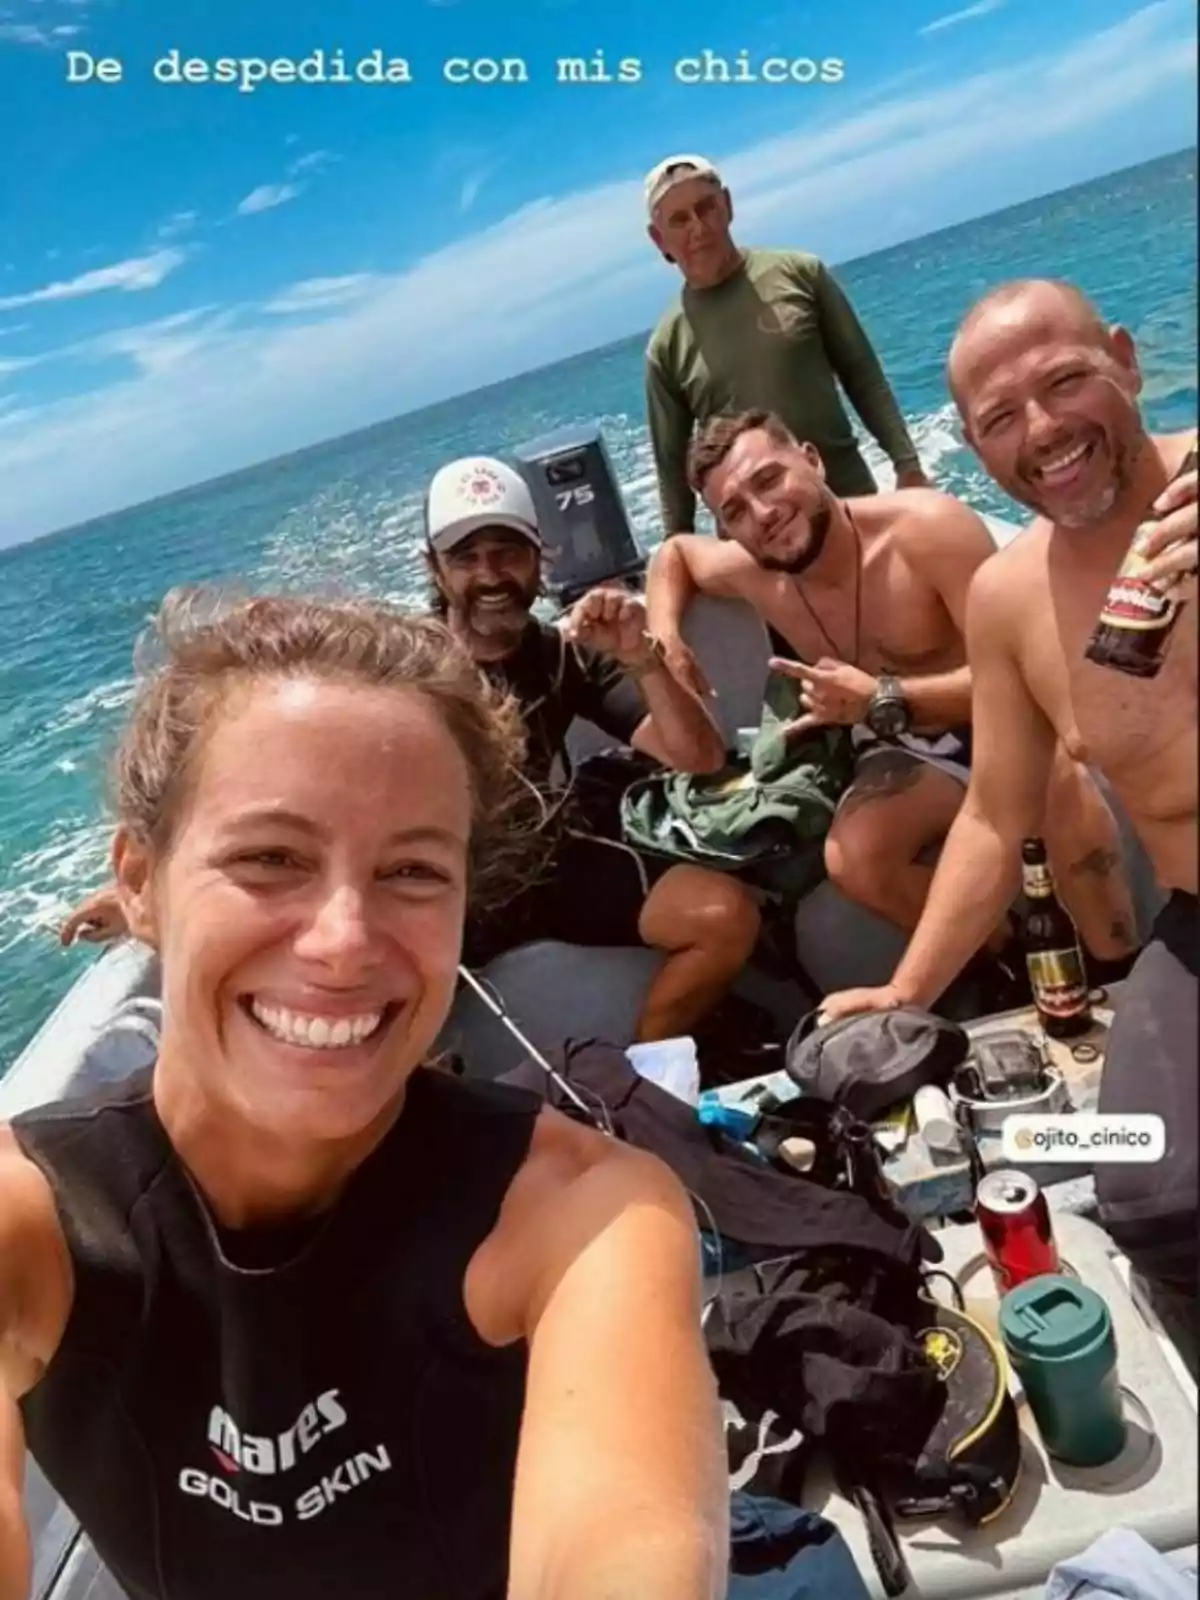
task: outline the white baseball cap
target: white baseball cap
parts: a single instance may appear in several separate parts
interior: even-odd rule
[[[706,178],[720,185],[722,181],[716,168],[706,157],[693,154],[677,154],[660,161],[647,175],[644,181],[645,197],[648,212],[652,218],[658,205],[672,187],[680,183],[700,178]]]
[[[445,554],[484,528],[504,527],[520,533],[539,550],[543,548],[534,501],[527,484],[517,471],[498,459],[487,457],[472,457],[455,460],[438,469],[430,484],[426,500],[426,535],[432,549]]]

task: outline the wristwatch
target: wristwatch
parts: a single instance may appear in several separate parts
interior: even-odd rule
[[[895,739],[908,731],[911,724],[911,712],[899,679],[892,675],[884,674],[879,676],[876,689],[868,706],[865,719],[867,727],[880,739]]]

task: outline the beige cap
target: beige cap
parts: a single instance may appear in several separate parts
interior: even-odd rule
[[[722,183],[720,175],[712,163],[705,157],[692,154],[681,154],[671,156],[659,162],[647,175],[644,182],[645,196],[648,213],[652,217],[658,205],[672,187],[680,183],[698,178],[707,178],[718,184]]]

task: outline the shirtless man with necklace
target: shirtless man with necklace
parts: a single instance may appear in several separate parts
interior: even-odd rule
[[[664,543],[651,562],[647,591],[648,620],[676,674],[695,683],[697,670],[680,633],[683,614],[695,591],[746,601],[768,625],[780,653],[771,666],[801,683],[801,714],[792,727],[797,737],[821,725],[842,725],[852,730],[858,775],[843,799],[826,844],[826,871],[844,894],[908,933],[916,927],[926,902],[936,851],[959,812],[970,770],[971,681],[964,638],[966,595],[975,572],[995,551],[987,526],[975,512],[946,494],[920,487],[843,500],[829,491],[819,455],[768,412],[717,418],[695,439],[689,471],[725,537],[680,535]],[[1119,834],[1111,812],[1087,770],[1060,751],[1048,788],[1043,830],[1060,889],[1094,964],[1107,980],[1128,964],[1137,944],[1131,898],[1120,872]],[[1003,921],[990,942],[1002,948],[1009,930]]]

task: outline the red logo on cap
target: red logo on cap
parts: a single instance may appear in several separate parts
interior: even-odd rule
[[[482,465],[468,470],[458,482],[458,495],[473,504],[485,506],[495,504],[503,498],[504,486],[498,474],[490,468]]]

